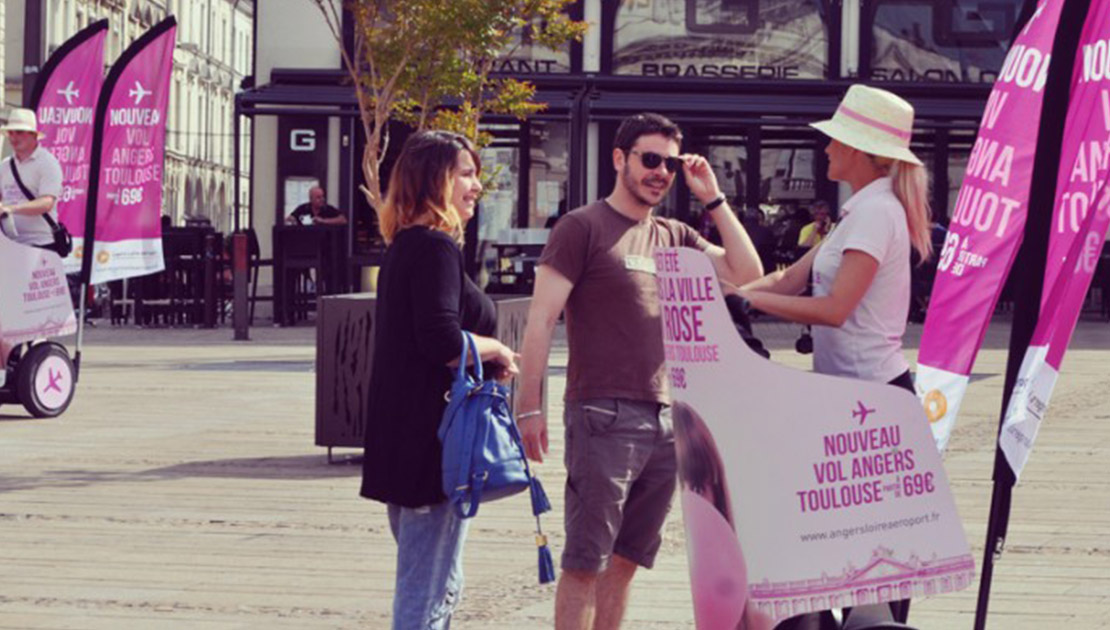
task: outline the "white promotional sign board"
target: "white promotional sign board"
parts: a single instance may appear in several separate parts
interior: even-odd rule
[[[732,324],[710,259],[693,249],[657,249],[655,260],[679,462],[679,475],[697,627],[701,630],[768,629],[781,620],[804,613],[953,592],[970,586],[975,566],[923,408],[915,395],[894,386],[804,372],[766,360],[748,348]]]
[[[61,259],[56,253],[17,243],[0,234],[0,338],[7,344],[16,344],[40,338],[61,336],[73,333],[76,329],[76,320]]]

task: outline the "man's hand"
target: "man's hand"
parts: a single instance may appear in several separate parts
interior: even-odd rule
[[[721,193],[716,176],[706,158],[693,154],[685,154],[680,156],[683,161],[683,170],[686,183],[693,195],[703,204],[708,203],[719,197]]]
[[[521,434],[526,456],[529,460],[539,463],[543,463],[543,457],[548,451],[548,434],[546,413],[542,411],[537,415],[531,415],[518,421],[518,428]]]

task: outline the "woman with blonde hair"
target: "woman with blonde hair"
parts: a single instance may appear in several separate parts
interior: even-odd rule
[[[492,301],[465,275],[461,248],[465,224],[472,217],[482,189],[479,179],[481,164],[474,146],[462,136],[442,131],[417,132],[406,142],[391,175],[386,202],[379,212],[380,229],[388,245],[379,276],[374,328],[373,367],[369,390],[361,496],[386,503],[390,528],[398,546],[392,629],[397,630],[437,630],[447,628],[462,593],[462,551],[468,522],[457,517],[441,490],[441,446],[436,435],[452,380],[451,366],[460,356],[463,330],[474,334],[479,356],[503,377],[517,373],[515,353],[493,337],[497,316]]]
[[[909,306],[911,278],[911,247],[924,262],[931,254],[927,174],[920,160],[909,149],[914,117],[912,105],[888,91],[853,84],[832,119],[811,124],[831,138],[827,150],[829,179],[849,184],[854,194],[842,207],[839,224],[822,243],[789,268],[769,274],[743,287],[739,292],[754,308],[792,321],[813,325],[815,372],[889,383],[912,390],[908,363],[901,353]],[[812,278],[813,296],[800,296]]]
[[[892,384],[913,392],[913,383],[902,348],[911,295],[911,247],[923,262],[931,255],[928,179],[922,162],[909,150],[915,113],[910,103],[887,91],[861,85],[852,85],[832,118],[811,125],[828,136],[828,178],[848,184],[854,194],[843,206],[838,224],[823,241],[792,266],[745,285],[739,292],[756,309],[795,322],[812,325],[815,372]],[[895,616],[904,621],[909,602],[894,605]],[[812,279],[812,296],[800,296]]]

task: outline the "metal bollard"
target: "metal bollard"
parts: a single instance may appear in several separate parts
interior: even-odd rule
[[[217,314],[217,258],[219,254],[217,246],[217,236],[209,234],[205,236],[203,265],[204,282],[203,319],[203,328],[216,328]]]
[[[248,260],[248,239],[245,233],[239,232],[234,234],[232,238],[233,286],[233,314],[234,340],[249,340],[249,311],[248,288],[249,269]]]

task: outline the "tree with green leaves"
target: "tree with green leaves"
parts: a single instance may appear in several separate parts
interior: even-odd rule
[[[310,0],[320,9],[341,50],[343,65],[353,82],[367,144],[361,161],[365,183],[361,188],[371,206],[379,209],[383,200],[381,166],[389,146],[389,121],[400,120],[419,130],[434,128],[454,131],[468,137],[480,147],[488,144],[492,138],[479,130],[479,123],[485,114],[513,116],[522,120],[546,107],[533,101],[535,86],[525,81],[492,75],[498,58],[511,57],[524,39],[545,48],[557,49],[583,37],[587,24],[570,19],[565,8],[575,0]],[[343,9],[349,13],[354,25],[353,45],[349,51],[342,44]]]

